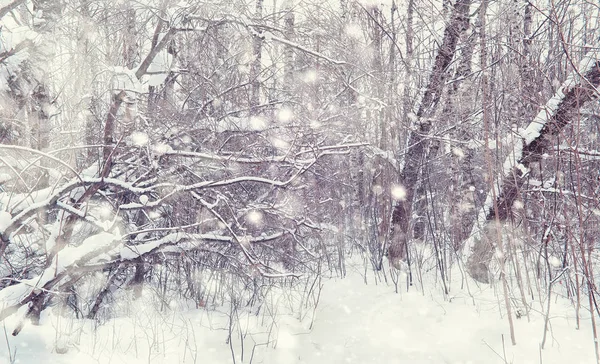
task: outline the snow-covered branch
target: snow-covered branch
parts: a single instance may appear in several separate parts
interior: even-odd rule
[[[488,192],[484,205],[479,211],[477,221],[463,247],[463,254],[468,257],[472,256],[475,245],[481,240],[484,227],[487,223],[496,219],[503,221],[507,219],[518,196],[520,188],[523,184],[531,163],[540,159],[543,155],[551,150],[551,138],[556,135],[576,117],[585,103],[597,97],[596,88],[600,83],[600,51],[594,50],[588,53],[580,63],[578,69],[573,71],[557,91],[530,123],[522,133],[522,141],[516,141],[504,162],[502,170],[501,182],[496,201],[494,201],[492,191]]]
[[[102,254],[113,249],[121,242],[121,238],[117,232],[116,234],[103,232],[86,238],[79,246],[71,247],[66,247],[56,254],[51,264],[38,276],[28,279],[19,281],[19,283],[5,288],[0,291],[0,303],[2,303],[2,308],[0,311],[0,321],[12,314],[20,307],[30,302],[37,296],[50,290],[66,277],[73,268],[79,267]]]
[[[191,158],[214,161],[221,162],[242,163],[246,164],[271,163],[281,163],[283,162],[296,165],[301,165],[312,164],[319,158],[329,155],[337,154],[333,152],[345,152],[353,148],[358,148],[368,146],[368,143],[349,143],[347,144],[321,146],[316,146],[311,149],[306,149],[295,152],[291,155],[288,153],[279,156],[261,157],[249,157],[238,155],[224,155],[178,150],[170,150],[163,153],[163,155],[168,156]],[[313,154],[312,158],[301,158],[307,154]]]
[[[112,262],[123,262],[129,260],[133,260],[139,257],[174,249],[178,252],[183,252],[193,250],[198,248],[203,244],[208,242],[231,243],[237,243],[235,238],[231,236],[223,235],[212,233],[196,234],[177,231],[156,240],[140,244],[123,246],[120,250],[119,254]],[[278,239],[285,235],[285,232],[279,232],[268,235],[262,235],[258,237],[249,237],[243,240],[249,244],[258,244]]]
[[[271,27],[267,27],[262,24],[257,24],[247,19],[226,16],[221,19],[217,20],[206,19],[204,16],[190,14],[186,16],[186,18],[192,20],[192,19],[206,21],[210,22],[212,25],[229,24],[237,24],[246,27],[254,37],[258,37],[264,40],[277,42],[288,46],[315,57],[323,60],[337,66],[349,65],[346,61],[342,61],[334,59],[322,53],[312,49],[310,49],[295,42],[292,42],[284,38],[276,36],[271,31],[278,31],[282,32],[282,30]]]
[[[20,5],[25,3],[25,0],[14,0],[14,1],[7,3],[5,2],[7,1],[3,1],[0,8],[0,19],[10,12],[15,9]]]

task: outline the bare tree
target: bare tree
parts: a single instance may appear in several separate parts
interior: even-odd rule
[[[438,106],[448,75],[448,67],[454,57],[457,44],[460,37],[469,27],[469,19],[470,0],[458,0],[454,5],[452,12],[451,19],[444,32],[444,36],[431,71],[428,85],[425,91],[414,119],[416,130],[412,131],[408,139],[407,150],[404,159],[404,164],[400,177],[400,183],[405,191],[397,200],[392,213],[391,234],[389,250],[389,259],[395,267],[400,268],[400,262],[406,258],[407,250],[407,245],[411,238],[411,222],[413,211],[413,205],[423,159],[426,149],[427,135],[430,131],[432,126],[431,120]]]

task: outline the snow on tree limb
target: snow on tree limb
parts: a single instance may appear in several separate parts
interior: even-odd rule
[[[175,28],[170,28],[167,32],[158,43],[155,47],[153,47],[144,60],[140,65],[136,71],[135,75],[138,80],[145,75],[148,69],[159,52],[166,47],[166,46],[171,40],[173,36],[176,32]]]
[[[279,43],[289,46],[307,54],[324,60],[334,65],[338,66],[343,65],[347,65],[347,62],[333,59],[321,53],[307,48],[297,43],[289,41],[283,38],[274,35],[270,33],[258,33],[258,37],[259,36],[265,39],[272,40]]]
[[[182,252],[195,249],[200,244],[206,242],[212,242],[235,243],[234,237],[212,233],[198,234],[190,234],[178,231],[167,235],[166,236],[153,241],[141,244],[124,246],[120,249],[119,256],[115,258],[121,262],[134,259],[160,251],[164,251],[170,248],[175,248],[175,251]],[[262,243],[280,238],[286,234],[283,232],[278,232],[273,234],[251,238],[247,239],[248,243],[253,244]],[[191,242],[186,246],[177,245],[185,242]]]
[[[488,192],[484,205],[478,213],[477,220],[468,239],[464,243],[463,254],[471,259],[476,245],[481,241],[484,228],[488,223],[494,220],[505,221],[509,216],[513,205],[523,184],[531,163],[538,161],[544,153],[551,152],[552,137],[556,136],[559,132],[575,118],[584,104],[598,97],[597,88],[600,84],[600,51],[595,50],[588,53],[579,64],[578,69],[574,70],[536,116],[532,120],[521,136],[521,143],[517,142],[513,145],[513,149],[508,155],[503,165],[502,177],[496,202],[498,209],[497,217],[494,208],[493,194]],[[473,277],[484,281],[485,277]],[[490,262],[482,262],[486,264]]]
[[[83,274],[101,270],[107,267],[124,263],[133,263],[137,258],[162,253],[181,253],[198,249],[208,242],[235,243],[236,238],[212,233],[194,234],[177,231],[162,237],[139,245],[122,245],[123,240],[127,235],[121,236],[118,232],[114,233],[103,232],[86,238],[81,245],[74,247],[65,247],[55,256],[52,262],[40,275],[30,279],[21,280],[16,284],[5,288],[0,291],[0,321],[13,314],[22,306],[28,303],[41,294],[50,292],[57,285],[68,277],[75,278]],[[298,277],[296,274],[278,272],[267,266],[257,263],[261,274],[267,278]],[[287,232],[277,232],[273,234],[247,238],[248,244],[258,244],[278,239],[287,234]],[[110,260],[105,260],[106,255]]]
[[[209,19],[202,15],[189,14],[185,17],[189,20],[199,20],[208,22],[212,25],[219,25],[231,23],[241,25],[247,28],[252,35],[261,39],[272,41],[283,44],[302,52],[323,60],[333,65],[338,66],[348,65],[347,61],[342,61],[334,59],[322,53],[304,46],[298,43],[290,41],[281,37],[275,36],[270,30],[280,30],[278,29],[271,29],[263,24],[259,24],[255,23],[249,19],[240,18],[236,18],[228,16],[218,19]],[[201,31],[208,29],[206,28],[200,28]],[[265,28],[269,30],[260,30]]]
[[[23,41],[22,41],[12,48],[2,52],[0,52],[0,63],[4,62],[6,59],[16,54],[32,45],[33,43],[31,40],[27,39]]]
[[[298,164],[298,171],[285,180],[278,180],[254,176],[242,176],[228,179],[203,181],[198,183],[186,185],[169,183],[159,183],[142,187],[138,187],[131,183],[115,178],[90,177],[79,174],[69,167],[74,174],[76,179],[57,188],[47,188],[40,190],[28,192],[22,196],[5,193],[0,193],[0,203],[6,211],[10,211],[13,215],[10,222],[0,233],[3,242],[0,246],[1,253],[9,242],[10,236],[22,223],[35,213],[57,207],[70,212],[94,224],[96,223],[84,217],[78,212],[77,208],[58,201],[64,198],[72,191],[80,187],[99,186],[103,185],[118,188],[139,195],[155,192],[159,189],[166,188],[171,190],[160,198],[143,204],[135,202],[119,205],[120,210],[127,210],[154,207],[158,206],[172,196],[179,193],[243,183],[257,183],[271,185],[275,187],[285,187],[295,180],[321,157],[351,148],[363,146],[363,143],[353,143],[318,147],[313,150],[296,152],[296,157],[309,153],[315,154],[314,158],[308,158],[299,160],[291,158],[289,163]],[[224,156],[187,152],[173,152],[172,155],[202,158],[224,161],[229,159]],[[246,158],[237,158],[231,157],[232,161],[244,163],[258,163],[260,159]],[[0,148],[34,151],[24,147],[0,145]],[[283,162],[287,157],[271,158],[270,162]],[[45,153],[38,153],[53,160],[58,159]]]
[[[31,165],[38,161],[41,158],[46,158],[51,160],[63,166],[73,173],[76,176],[78,176],[78,172],[73,169],[70,165],[59,159],[47,153],[34,149],[16,145],[0,144],[0,149],[12,150],[17,151],[24,152],[28,152],[34,154],[41,155],[38,159],[28,164]],[[28,168],[25,166],[24,170]]]
[[[68,275],[70,270],[83,265],[103,252],[106,252],[114,248],[121,240],[119,233],[114,233],[103,232],[86,238],[78,247],[66,247],[55,256],[51,264],[39,275],[33,278],[19,281],[19,283],[5,288],[0,291],[0,321],[12,314],[20,307],[30,302],[37,296],[45,292],[50,290]]]
[[[368,147],[370,149],[375,149],[366,143],[345,143],[345,144],[318,146],[314,148],[299,151],[292,154],[286,153],[284,155],[265,157],[249,157],[233,154],[227,155],[179,150],[171,150],[167,151],[162,155],[169,156],[191,158],[208,160],[212,161],[251,164],[266,163],[264,162],[275,163],[280,163],[285,162],[291,164],[298,165],[313,164],[316,159],[329,155],[345,153],[352,148]],[[306,154],[312,154],[314,157],[299,159]]]
[[[8,3],[4,0],[0,5],[0,19],[10,12],[11,11],[15,9],[22,4],[25,3],[25,0],[15,0],[13,1]]]
[[[416,124],[408,139],[408,145],[400,178],[402,186],[406,191],[405,198],[397,200],[393,209],[391,225],[391,237],[388,257],[394,266],[399,267],[399,261],[405,257],[406,243],[411,236],[410,223],[412,217],[413,201],[422,164],[422,160],[426,150],[427,135],[430,133],[432,125],[429,119],[435,112],[444,89],[445,81],[448,76],[448,68],[454,57],[459,39],[469,27],[470,21],[469,11],[471,6],[471,0],[457,0],[452,11],[452,19],[445,29],[442,43],[439,47],[426,89],[415,118]]]
[[[120,188],[137,195],[155,191],[160,188],[171,188],[171,192],[166,194],[163,198],[145,204],[135,203],[124,204],[119,207],[123,210],[143,208],[157,206],[167,198],[177,193],[248,182],[258,183],[271,185],[275,187],[283,187],[288,185],[296,179],[304,170],[299,170],[296,174],[292,175],[288,180],[282,181],[259,177],[249,176],[243,176],[232,179],[204,181],[199,183],[188,185],[183,185],[168,183],[161,183],[141,188],[134,185],[115,178],[101,178],[79,177],[78,180],[68,183],[53,191],[46,189],[43,190],[42,198],[37,198],[30,201],[19,200],[18,203],[24,205],[18,210],[13,212],[19,212],[14,215],[6,228],[0,232],[3,244],[0,247],[0,252],[2,252],[5,244],[8,244],[10,235],[27,219],[34,214],[56,206],[60,199],[65,197],[71,191],[80,187],[106,185]],[[5,192],[0,195],[0,201],[5,203],[11,199]],[[61,204],[60,208],[71,211],[74,208]],[[9,210],[12,205],[6,204],[6,206]]]

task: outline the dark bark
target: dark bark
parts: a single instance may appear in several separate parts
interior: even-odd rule
[[[524,139],[521,155],[515,162],[515,166],[501,182],[501,188],[493,204],[487,207],[486,220],[482,235],[473,239],[473,242],[465,244],[464,251],[467,257],[467,269],[472,278],[484,283],[489,283],[489,265],[494,255],[495,243],[502,233],[495,230],[501,228],[503,222],[511,219],[513,205],[527,178],[527,171],[533,163],[539,162],[544,154],[551,153],[554,140],[561,130],[571,122],[581,117],[580,110],[584,104],[597,98],[598,96],[596,88],[600,86],[600,61],[596,60],[593,66],[583,74],[580,83],[568,89],[563,88],[564,96],[557,106],[554,113],[548,113],[547,119],[539,133],[539,135],[528,143]],[[495,224],[496,220],[499,224]]]
[[[595,89],[600,86],[600,60],[587,73],[583,75],[584,80],[574,87],[569,90],[564,90],[565,94],[564,98],[559,104],[556,112],[546,123],[543,127],[538,137],[528,144],[524,144],[521,157],[517,162],[517,166],[521,165],[528,169],[532,163],[540,161],[543,154],[549,153],[555,136],[559,134],[562,129],[572,121],[578,118],[581,107],[586,103],[599,97]],[[494,209],[490,208],[487,217],[487,221],[491,221],[497,218],[501,221],[507,220],[510,216],[512,207],[518,195],[518,192],[525,181],[526,177],[523,173],[521,168],[515,167],[512,172],[503,182],[502,189],[497,199],[498,211],[498,216],[496,216]]]
[[[121,274],[125,268],[125,264],[116,270],[110,277],[107,282],[105,286],[98,294],[94,302],[87,315],[87,319],[94,319],[99,311],[105,298],[106,298],[111,291],[113,285],[116,280]]]
[[[405,259],[406,245],[411,235],[410,227],[413,201],[420,172],[422,168],[421,162],[425,154],[427,135],[431,129],[432,125],[429,119],[436,111],[448,74],[448,68],[454,56],[459,38],[469,28],[469,11],[472,0],[458,0],[453,7],[451,21],[445,30],[443,40],[438,51],[425,93],[422,98],[420,106],[416,115],[417,121],[416,130],[410,132],[404,167],[400,175],[400,182],[406,190],[406,195],[404,199],[397,201],[392,214],[391,243],[388,256],[393,265],[398,267],[399,261]]]

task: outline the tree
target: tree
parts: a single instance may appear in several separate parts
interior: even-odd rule
[[[426,149],[426,136],[430,131],[432,126],[430,118],[434,115],[440,100],[448,73],[448,67],[453,59],[459,38],[469,28],[469,12],[471,1],[467,0],[459,0],[454,5],[450,22],[444,32],[444,36],[431,71],[428,85],[420,103],[415,119],[416,130],[410,133],[403,167],[400,177],[400,183],[404,191],[398,193],[392,215],[391,234],[389,250],[389,259],[395,267],[400,268],[400,262],[405,259],[407,252],[407,245],[412,236],[411,223],[416,188],[421,169],[421,165]]]
[[[67,75],[51,86],[70,91],[48,88],[57,94],[55,102],[64,109],[78,96],[78,110],[92,109],[95,116],[80,118],[80,142],[95,142],[79,148],[62,148],[60,139],[48,139],[48,146],[25,147],[5,144],[0,147],[5,156],[17,153],[23,162],[50,171],[47,185],[21,185],[22,165],[11,168],[12,180],[2,198],[4,213],[0,254],[3,258],[0,319],[16,314],[37,322],[42,311],[62,296],[78,316],[96,317],[102,310],[102,303],[120,287],[134,287],[138,297],[143,283],[166,279],[154,265],[166,266],[177,277],[186,276],[188,298],[198,299],[204,294],[191,277],[192,271],[204,269],[221,270],[254,287],[252,297],[259,297],[260,280],[283,279],[318,269],[331,252],[318,237],[320,231],[330,230],[315,217],[323,192],[310,193],[317,201],[311,206],[287,204],[310,181],[328,179],[326,170],[363,142],[346,142],[335,135],[315,135],[308,124],[298,125],[278,108],[280,126],[268,117],[280,100],[264,105],[256,103],[267,83],[257,81],[274,70],[258,64],[272,42],[283,43],[288,82],[297,61],[290,54],[291,50],[336,64],[332,59],[294,41],[291,9],[286,18],[287,36],[275,36],[276,28],[256,19],[248,22],[243,11],[231,17],[226,5],[178,7],[172,13],[155,4],[127,4],[115,9],[87,1],[84,7],[50,18],[47,22],[98,21],[95,17],[123,20],[123,33],[113,33],[109,27],[98,29],[94,39],[118,39],[81,48],[96,51],[109,63],[107,78],[83,52],[73,58],[88,68],[76,82]],[[248,79],[236,44],[239,39],[251,39],[250,79]],[[82,47],[78,38],[47,33],[42,36],[59,38],[62,46]],[[103,283],[84,297],[78,289],[97,277],[99,273]],[[78,92],[84,82],[86,90],[104,87],[99,96],[88,98]],[[93,128],[102,112],[101,138]],[[88,157],[64,158],[78,152]],[[145,27],[130,21],[144,19]],[[15,336],[22,328],[22,324],[13,330]],[[66,26],[65,32],[78,32]],[[49,70],[56,65],[51,58]],[[230,36],[228,45],[221,41]]]

